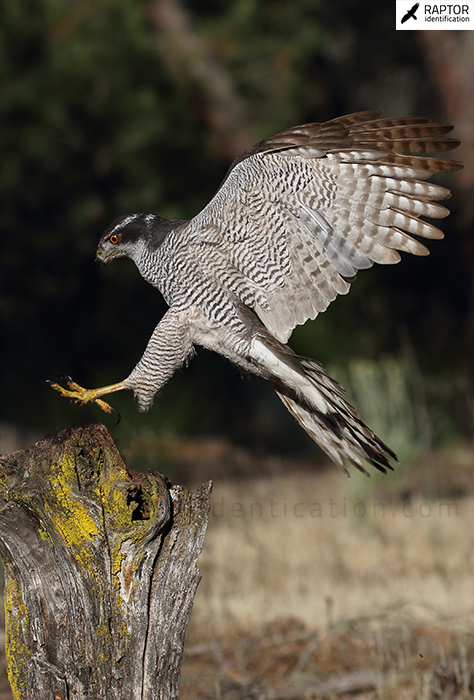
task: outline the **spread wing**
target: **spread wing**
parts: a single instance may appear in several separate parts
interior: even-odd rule
[[[203,211],[189,222],[189,251],[207,275],[254,310],[269,330],[282,342],[286,342],[294,327],[324,311],[338,294],[345,294],[358,270],[370,267],[373,263],[392,264],[400,260],[399,250],[424,256],[429,252],[413,235],[424,238],[443,238],[442,232],[419,217],[443,218],[449,211],[435,202],[451,196],[448,189],[424,182],[433,173],[447,173],[463,167],[458,162],[425,155],[451,150],[460,142],[445,135],[453,129],[448,125],[431,124],[426,118],[381,119],[382,112],[366,112],[351,115],[320,124],[309,124],[289,129],[254,145],[235,160],[219,190]]]

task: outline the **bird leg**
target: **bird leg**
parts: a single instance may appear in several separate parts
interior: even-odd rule
[[[109,414],[115,414],[120,422],[120,414],[111,406],[100,398],[101,396],[129,388],[122,382],[94,389],[86,389],[80,386],[69,377],[65,376],[68,389],[66,389],[57,383],[49,382],[52,388],[59,392],[62,396],[73,399],[75,403],[82,405],[92,402],[99,406],[105,412]]]

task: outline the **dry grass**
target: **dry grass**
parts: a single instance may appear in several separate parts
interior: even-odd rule
[[[300,700],[308,698],[369,698],[373,700],[454,700],[473,698],[471,673],[474,642],[472,636],[449,630],[443,625],[414,623],[409,617],[394,612],[370,619],[341,622],[325,633],[307,629],[295,620],[282,620],[262,628],[259,633],[236,634],[228,633],[210,643],[188,645],[183,666],[182,700],[221,698],[228,700]]]
[[[196,598],[183,668],[183,698],[286,699],[312,697],[347,697],[413,700],[433,698],[473,698],[470,669],[474,658],[474,498],[430,500],[420,496],[407,502],[371,494],[357,475],[349,482],[335,470],[322,475],[297,474],[216,485],[208,533],[200,563],[203,579]]]
[[[474,498],[432,501],[420,498],[412,502],[402,503],[374,495],[368,498],[344,488],[349,483],[335,470],[321,476],[305,474],[215,485],[209,528],[200,564],[203,575],[193,614],[196,624],[212,626],[213,631],[220,632],[233,626],[239,629],[255,628],[279,618],[294,618],[315,629],[325,629],[335,621],[374,615],[395,604],[409,606],[418,619],[425,620],[434,611],[449,617],[474,611]]]

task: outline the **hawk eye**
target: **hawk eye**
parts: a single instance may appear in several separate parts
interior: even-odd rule
[[[119,238],[116,234],[112,234],[109,239],[109,240],[112,244],[116,244],[119,242]]]

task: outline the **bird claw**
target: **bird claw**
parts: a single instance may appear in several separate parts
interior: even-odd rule
[[[94,401],[103,411],[109,414],[114,414],[117,420],[116,421],[116,426],[121,420],[121,416],[119,412],[109,404],[101,399],[96,398]]]
[[[66,380],[67,389],[57,383],[47,380],[47,382],[52,388],[60,393],[64,397],[72,399],[76,404],[83,405],[87,403],[94,403],[106,413],[115,415],[117,419],[117,425],[121,419],[120,413],[110,405],[98,396],[98,390],[85,389],[71,379],[70,375],[60,375],[60,378]]]

